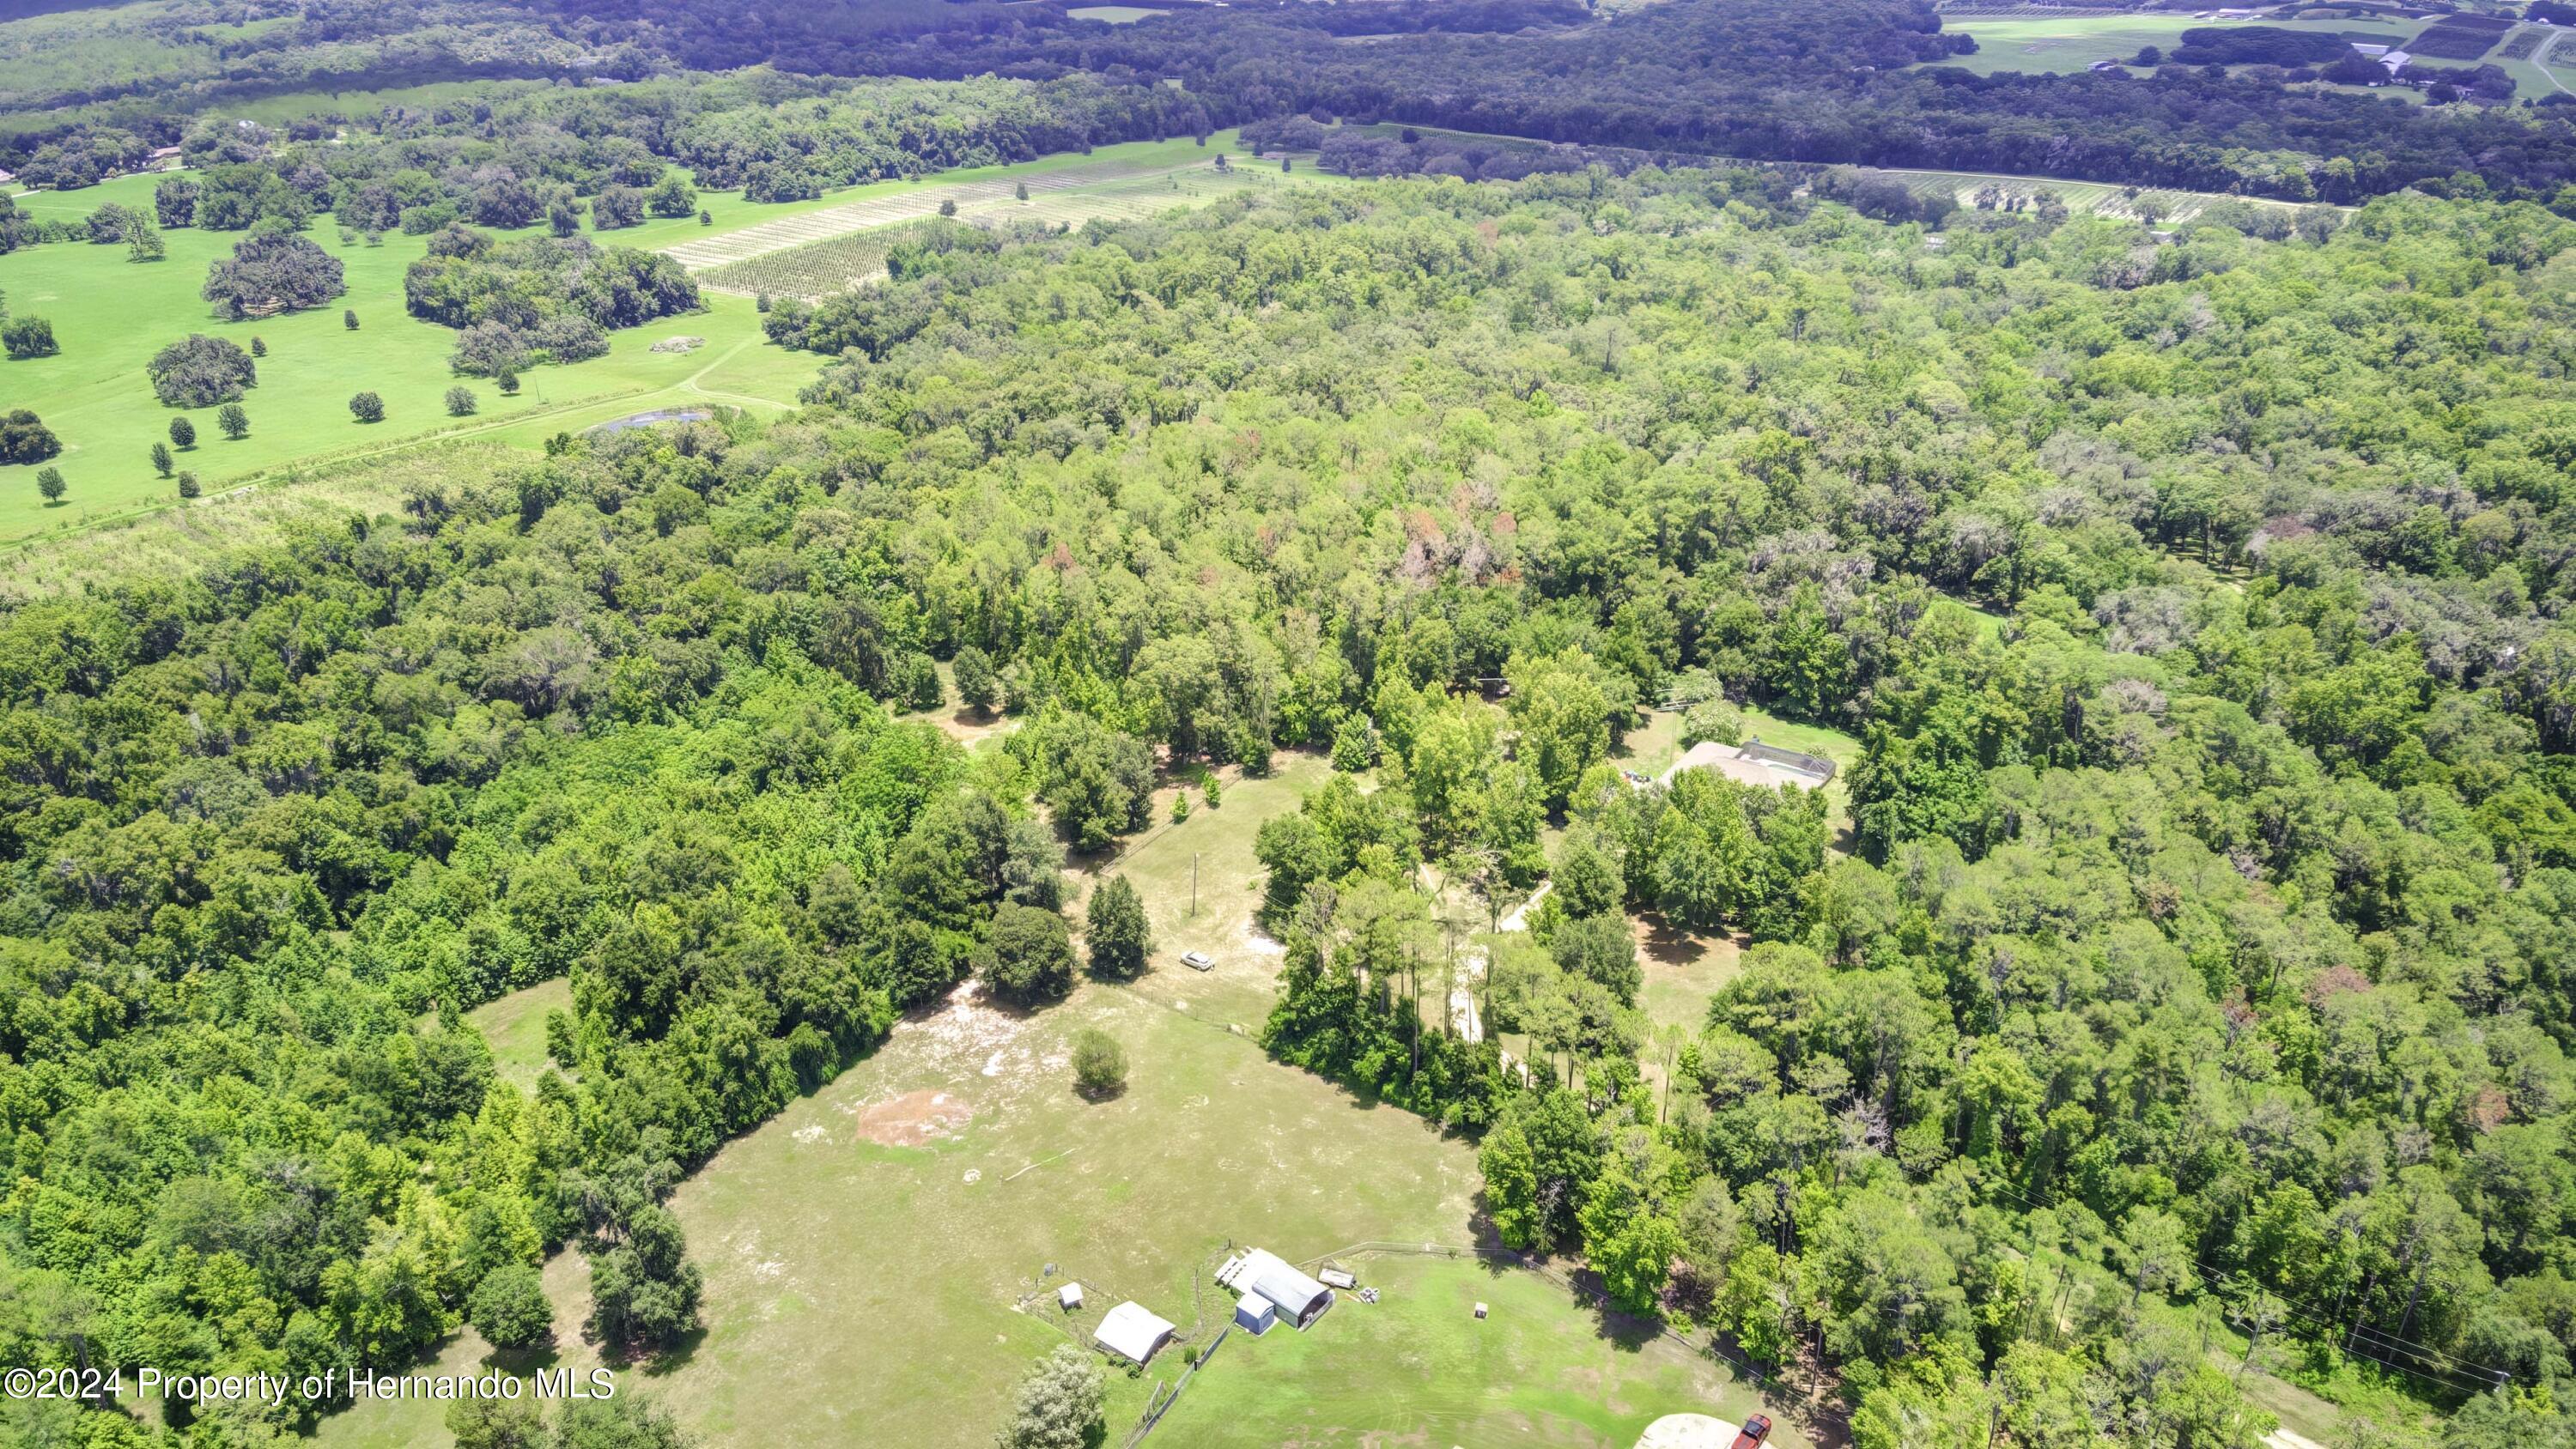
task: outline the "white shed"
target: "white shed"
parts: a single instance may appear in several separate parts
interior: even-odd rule
[[[1132,1301],[1125,1301],[1110,1310],[1095,1332],[1095,1345],[1143,1365],[1174,1335],[1174,1325]]]
[[[1234,1317],[1235,1325],[1257,1337],[1265,1333],[1276,1323],[1276,1308],[1256,1292],[1247,1292],[1238,1301]]]
[[[1077,1282],[1068,1282],[1059,1289],[1057,1296],[1060,1308],[1068,1312],[1081,1308],[1083,1301],[1083,1287]]]

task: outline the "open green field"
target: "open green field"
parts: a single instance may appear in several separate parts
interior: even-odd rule
[[[190,331],[267,344],[257,385],[244,400],[253,428],[241,441],[223,440],[208,409],[192,415],[199,442],[177,460],[209,493],[289,475],[322,462],[379,455],[435,437],[487,438],[521,446],[648,410],[725,405],[762,411],[789,410],[820,360],[766,343],[750,296],[709,290],[706,311],[612,334],[609,354],[577,365],[531,369],[517,398],[504,398],[487,379],[457,379],[446,366],[454,334],[404,313],[402,274],[426,250],[424,238],[387,235],[378,247],[342,240],[326,218],[307,233],[344,262],[347,293],[331,306],[259,320],[219,322],[198,295],[209,263],[228,254],[241,235],[184,228],[166,231],[167,259],[137,264],[118,246],[53,243],[0,256],[0,292],[12,313],[51,320],[62,349],[56,356],[0,363],[0,407],[34,409],[62,441],[67,498],[48,506],[34,489],[35,466],[0,467],[0,544],[169,507],[177,502],[174,482],[156,476],[148,457],[173,415],[155,400],[143,367],[155,350]],[[1007,206],[1022,179],[1035,195],[1070,171],[1104,214],[1135,214],[1160,197],[1207,198],[1136,183],[1196,167],[1236,141],[1224,132],[1203,151],[1191,141],[1149,142],[864,187],[773,207],[743,202],[738,193],[703,193],[713,224],[670,218],[606,234],[604,241],[682,254],[741,233],[770,234],[781,223],[858,204],[927,196],[926,215],[951,185],[996,190]],[[16,204],[38,217],[78,218],[111,201],[148,210],[158,177],[144,174],[72,192],[24,192]],[[362,426],[347,412],[348,397],[365,388],[384,396],[387,420]],[[478,395],[478,412],[462,420],[445,414],[440,397],[461,381]],[[654,353],[653,342],[683,336],[705,339],[688,353]],[[343,307],[359,314],[359,330],[342,326]]]
[[[1140,165],[1117,162],[1055,173],[1028,183],[999,179],[943,185],[883,199],[850,202],[728,236],[671,248],[708,286],[742,294],[820,298],[884,276],[886,256],[908,227],[917,227],[949,203],[958,221],[995,226],[1026,225],[1073,228],[1095,219],[1126,220],[1209,203],[1240,192],[1345,180],[1310,168],[1283,175],[1274,161],[1255,163],[1240,152],[1221,152],[1213,145],[1176,165]],[[1212,159],[1226,153],[1236,163],[1219,172]],[[1014,190],[1023,184],[1031,194],[1023,201]]]
[[[944,207],[962,220],[1024,220],[1076,226],[1095,217],[1126,217],[1202,202],[1245,188],[1280,184],[1277,168],[1237,165],[1219,173],[1213,164],[1220,154],[1244,162],[1236,131],[1213,134],[1206,147],[1189,140],[1130,143],[1008,167],[963,169],[909,182],[872,183],[770,213],[756,226],[656,243],[693,271],[706,271],[718,285],[738,286],[741,263],[939,215]]]
[[[2371,36],[2395,44],[2422,29],[2422,21],[2371,18],[2219,22],[2183,12],[2118,12],[2098,15],[2076,14],[2041,18],[1944,15],[1943,30],[1968,34],[1979,42],[1976,54],[1947,57],[1933,63],[1976,72],[2082,73],[2098,60],[2126,61],[2145,45],[2170,51],[2186,30],[2232,23],[2254,23],[2271,28]]]
[[[1231,1305],[1207,1278],[1230,1244],[1259,1244],[1300,1260],[1366,1241],[1468,1243],[1476,1174],[1471,1149],[1397,1110],[1364,1105],[1322,1079],[1268,1061],[1254,1043],[1123,989],[1085,986],[1065,1005],[1023,1017],[965,1001],[904,1025],[879,1053],[722,1152],[673,1199],[707,1279],[704,1333],[674,1366],[623,1378],[657,1396],[713,1446],[984,1445],[1026,1363],[1062,1340],[1084,1341],[1106,1308],[1133,1297],[1205,1345]],[[1390,1289],[1380,1306],[1341,1305],[1307,1334],[1230,1341],[1153,1442],[1282,1444],[1334,1427],[1352,1435],[1438,1423],[1467,1442],[1621,1447],[1661,1413],[1738,1411],[1750,1402],[1715,1362],[1610,1321],[1538,1274],[1396,1260],[1366,1270]],[[447,1445],[439,1405],[369,1403],[326,1421],[316,1439],[333,1449]],[[1098,1104],[1073,1093],[1065,1060],[1073,1030],[1107,1029],[1131,1054],[1129,1090]],[[586,1274],[568,1253],[549,1269],[564,1366],[594,1362],[576,1335]],[[1182,1361],[1170,1350],[1141,1376],[1111,1378],[1113,1443]],[[458,1373],[484,1363],[488,1350],[469,1330],[450,1343],[436,1369]],[[1068,1321],[1045,1295],[1069,1277],[1087,1286],[1087,1308]],[[1470,1333],[1469,1299],[1500,1305],[1483,1334]]]
[[[964,990],[943,1009],[906,1020],[882,1050],[718,1154],[672,1200],[706,1275],[705,1331],[675,1363],[622,1378],[663,1400],[711,1446],[984,1445],[1026,1363],[1059,1341],[1085,1342],[1105,1310],[1130,1297],[1179,1325],[1183,1343],[1206,1346],[1228,1319],[1232,1299],[1208,1278],[1231,1245],[1261,1245],[1301,1262],[1366,1243],[1470,1245],[1477,1175],[1470,1145],[1268,1057],[1223,1017],[1260,1019],[1273,962],[1248,943],[1257,874],[1250,847],[1261,820],[1294,805],[1327,771],[1319,756],[1283,755],[1271,777],[1227,782],[1222,807],[1158,829],[1087,865],[1081,883],[1114,869],[1139,884],[1156,931],[1153,969],[1135,986],[1082,985],[1065,1004],[1028,1014],[992,1009]],[[1437,1442],[1626,1449],[1648,1421],[1678,1411],[1741,1417],[1755,1402],[1723,1363],[1601,1311],[1557,1278],[1465,1259],[1391,1255],[1358,1264],[1382,1302],[1344,1301],[1308,1332],[1231,1337],[1149,1441],[1174,1445]],[[329,1449],[448,1445],[438,1404],[373,1402],[326,1420],[316,1439]],[[542,1016],[564,991],[556,981],[471,1012],[508,1075],[532,1075],[542,1061]],[[1097,1103],[1071,1090],[1068,1042],[1084,1026],[1109,1031],[1130,1053],[1129,1087]],[[560,1342],[547,1366],[589,1368],[596,1356],[579,1339],[587,1270],[568,1252],[547,1268]],[[1184,1367],[1178,1348],[1135,1377],[1111,1375],[1110,1443],[1120,1443],[1157,1388]],[[490,1351],[469,1329],[448,1343],[435,1372],[479,1370]],[[1086,1285],[1086,1308],[1069,1317],[1053,1308],[1052,1289],[1069,1278]],[[1176,962],[1193,945],[1219,956],[1219,971],[1201,976]],[[1189,862],[1199,860],[1199,909],[1189,910]],[[1810,1442],[1785,1421],[1777,1442],[1800,1449]]]
[[[528,1090],[549,1065],[545,1037],[545,1019],[552,1010],[570,1010],[572,999],[568,978],[556,978],[485,1004],[466,1014],[466,1021],[482,1035],[492,1051],[496,1071],[501,1079]]]
[[[1125,874],[1144,899],[1153,935],[1156,970],[1134,986],[1142,994],[1211,1021],[1257,1032],[1270,1009],[1281,948],[1261,933],[1253,916],[1260,903],[1263,872],[1252,850],[1259,824],[1291,809],[1330,775],[1330,761],[1320,754],[1281,752],[1267,777],[1245,778],[1226,772],[1218,810],[1206,809],[1202,790],[1189,785],[1193,813],[1184,822],[1170,822],[1171,799],[1183,786],[1166,785],[1154,794],[1153,826],[1099,858],[1074,858],[1078,894],[1069,909],[1078,914],[1092,884],[1104,874]],[[1184,951],[1205,952],[1216,964],[1202,974],[1179,964]]]
[[[1437,1257],[1378,1255],[1347,1264],[1383,1296],[1372,1306],[1347,1295],[1307,1333],[1278,1328],[1258,1338],[1233,1334],[1148,1443],[1264,1449],[1283,1444],[1406,1443],[1433,1445],[1576,1444],[1628,1449],[1652,1420],[1671,1412],[1699,1412],[1738,1422],[1763,1405],[1716,1360],[1688,1356],[1662,1344],[1640,1352],[1641,1326],[1567,1308],[1565,1290],[1538,1274],[1507,1267]],[[1799,1443],[1799,1430],[1784,1423],[1776,1443]],[[1472,1314],[1479,1301],[1490,1309],[1484,1321]]]
[[[686,398],[776,409],[789,407],[817,360],[766,345],[748,300],[714,296],[707,312],[612,334],[609,355],[579,365],[531,369],[517,398],[504,398],[488,379],[458,379],[446,365],[454,333],[406,315],[402,298],[403,270],[426,249],[423,237],[388,236],[379,247],[343,242],[328,223],[316,223],[309,235],[344,261],[347,293],[331,306],[258,320],[218,322],[198,294],[209,262],[228,254],[240,235],[179,228],[166,233],[169,257],[157,263],[132,263],[121,247],[54,243],[0,256],[0,286],[12,314],[44,316],[54,324],[59,354],[0,364],[0,406],[33,408],[61,439],[68,497],[50,507],[35,493],[32,466],[0,467],[0,541],[86,524],[175,500],[175,484],[156,475],[147,456],[174,414],[154,398],[144,365],[159,347],[193,330],[266,347],[257,386],[242,400],[253,427],[239,442],[223,439],[209,409],[192,413],[198,444],[177,459],[214,494],[252,475],[335,455],[360,455],[438,434],[477,435],[535,422],[537,435]],[[78,192],[23,195],[19,206],[38,215],[77,216],[111,200],[149,209],[154,176],[124,178]],[[387,420],[365,426],[352,419],[346,401],[361,388],[384,396]],[[440,397],[460,380],[477,394],[480,409],[471,418],[449,418]],[[679,334],[705,337],[708,345],[687,354],[653,353],[649,344]],[[342,308],[358,313],[358,330],[343,327]]]

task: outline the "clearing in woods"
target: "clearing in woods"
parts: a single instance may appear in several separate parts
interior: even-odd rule
[[[1093,220],[1129,220],[1177,208],[1200,206],[1233,194],[1336,179],[1311,169],[1282,175],[1275,160],[1235,164],[1247,160],[1229,152],[1229,167],[1217,170],[1213,157],[1178,167],[1143,171],[1107,166],[1097,177],[1047,185],[1072,172],[1028,182],[1029,198],[1018,199],[1016,182],[990,181],[938,188],[779,221],[771,234],[744,233],[706,243],[707,248],[735,250],[775,241],[777,249],[709,266],[695,273],[704,287],[736,293],[817,299],[884,276],[889,250],[937,215],[941,201],[955,201],[957,220],[987,226],[1035,225],[1071,229]],[[694,271],[702,264],[680,256]]]
[[[675,239],[659,247],[696,273],[807,244],[938,215],[943,203],[953,204],[958,215],[1010,206],[1046,222],[1068,219],[1087,198],[1104,208],[1128,192],[1148,193],[1159,182],[1168,198],[1171,178],[1184,174],[1211,183],[1223,177],[1213,169],[1218,154],[1244,161],[1238,132],[1214,133],[1203,147],[1192,140],[1130,143],[1095,148],[1088,155],[1065,155],[1022,165],[959,170],[920,180],[873,183],[838,193],[824,207],[802,206],[796,212],[716,236]],[[1025,187],[1030,203],[1018,203],[1017,192]],[[1113,214],[1106,209],[1090,211],[1084,216]],[[1035,204],[1057,202],[1054,211]]]
[[[1227,1320],[1231,1300],[1206,1280],[1231,1240],[1303,1259],[1369,1240],[1469,1244],[1477,1179],[1472,1148],[1395,1109],[1368,1104],[1318,1077],[1269,1061],[1254,1042],[1170,1009],[1136,990],[1085,984],[1065,1004],[1023,1015],[962,998],[905,1024],[881,1051],[724,1150],[672,1199],[706,1276],[705,1331],[676,1363],[621,1376],[666,1404],[714,1449],[886,1444],[961,1449],[987,1444],[1026,1365],[1058,1342],[1084,1343],[1107,1308],[1131,1298],[1180,1325],[1184,1343],[1205,1347]],[[1750,1401],[1721,1364],[1601,1314],[1561,1285],[1533,1273],[1462,1262],[1391,1259],[1363,1270],[1387,1291],[1381,1304],[1342,1303],[1310,1333],[1230,1339],[1156,1440],[1173,1444],[1277,1444],[1322,1430],[1354,1433],[1438,1421],[1479,1442],[1621,1447],[1661,1414]],[[438,1403],[373,1401],[325,1420],[315,1438],[326,1449],[450,1445]],[[1072,1032],[1088,1025],[1110,1032],[1131,1057],[1127,1091],[1100,1103],[1075,1094],[1066,1063]],[[588,1275],[569,1252],[546,1272],[559,1323],[554,1368],[586,1369],[598,1360],[577,1335]],[[1120,1438],[1184,1360],[1177,1345],[1140,1376],[1110,1375],[1109,1423]],[[469,1328],[416,1373],[482,1372],[490,1352]],[[924,1118],[926,1102],[939,1116],[918,1146],[883,1145],[884,1126]],[[1052,1289],[1071,1279],[1086,1285],[1086,1308],[1070,1317],[1053,1308]],[[1471,1319],[1474,1300],[1498,1305],[1486,1324]],[[1148,982],[1191,972],[1163,961]]]
[[[1219,811],[1207,811],[1195,785],[1191,818],[1136,839],[1083,873],[1124,872],[1143,890],[1157,937],[1152,971],[1134,986],[1081,985],[1067,1002],[1032,1012],[999,1009],[964,987],[943,1008],[907,1019],[881,1050],[716,1155],[672,1199],[706,1275],[705,1331],[675,1363],[625,1373],[718,1449],[884,1444],[962,1449],[987,1444],[1026,1365],[1058,1342],[1084,1343],[1106,1309],[1131,1298],[1178,1324],[1183,1340],[1138,1376],[1109,1376],[1111,1442],[1122,1440],[1156,1390],[1229,1320],[1231,1299],[1208,1280],[1230,1244],[1260,1244],[1300,1261],[1364,1242],[1471,1244],[1477,1176],[1471,1145],[1265,1056],[1254,1040],[1200,1015],[1209,1000],[1258,1024],[1273,962],[1245,940],[1257,891],[1253,833],[1324,777],[1319,757],[1283,754],[1272,777],[1229,782]],[[1452,1442],[1625,1449],[1652,1419],[1683,1411],[1741,1414],[1756,1405],[1725,1364],[1600,1310],[1557,1278],[1475,1260],[1390,1254],[1359,1263],[1382,1302],[1343,1301],[1310,1332],[1230,1337],[1149,1443],[1255,1446],[1430,1431]],[[323,1421],[315,1438],[324,1449],[449,1446],[439,1403],[372,1401]],[[1097,1103],[1074,1093],[1068,1061],[1072,1033],[1095,1026],[1122,1042],[1132,1064],[1125,1092]],[[575,1252],[547,1266],[559,1342],[547,1366],[583,1370],[598,1360],[579,1337],[588,1277]],[[461,1373],[499,1366],[470,1328],[415,1373]],[[487,1030],[536,1019],[551,982],[471,1014]],[[1175,956],[1192,944],[1218,955],[1218,973],[1190,972]],[[1085,1308],[1060,1314],[1052,1290],[1069,1280],[1086,1285]],[[1200,910],[1188,911],[1190,855],[1200,860]],[[1808,1443],[1776,1408],[1787,1449]]]

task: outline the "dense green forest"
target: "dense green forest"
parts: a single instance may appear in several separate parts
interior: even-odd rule
[[[1747,1359],[1830,1372],[1866,1445],[2252,1445],[2270,1421],[2152,1305],[2201,1302],[2447,1415],[2449,1445],[2566,1444],[2576,1397],[2570,959],[2576,934],[2576,637],[2568,634],[2576,405],[2567,375],[2576,226],[2533,204],[2398,197],[2293,229],[2275,212],[2220,206],[2160,245],[2134,222],[1969,212],[1938,251],[1765,171],[1587,171],[1500,185],[1418,181],[1224,201],[1197,215],[1034,240],[912,245],[885,286],[828,303],[783,332],[825,354],[802,414],[616,433],[229,554],[196,575],[9,602],[0,632],[0,1112],[16,1165],[0,1204],[0,1359],[234,1370],[407,1364],[555,1246],[586,1249],[600,1341],[647,1358],[691,1328],[698,1285],[664,1201],[676,1178],[973,973],[1041,996],[1061,986],[1063,859],[1141,827],[1151,772],[1327,752],[1340,774],[1261,833],[1269,928],[1288,946],[1269,1049],[1480,1138],[1490,1227],[1513,1245],[1582,1256],[1623,1306],[1717,1329]],[[1604,759],[1641,704],[1670,700],[1719,738],[1745,703],[1860,735],[1848,834],[1806,797],[1707,780],[1638,790]],[[1501,912],[1548,878],[1532,931],[1494,939],[1485,1007],[1530,1060],[1441,1029],[1427,879],[1459,882]],[[1697,1032],[1655,1043],[1639,1021],[1631,908],[1755,942]],[[462,1010],[559,974],[574,987],[533,1093],[499,1080]],[[935,657],[1024,724],[1009,749],[972,754],[885,705],[940,695]],[[19,1442],[143,1443],[137,1420],[24,1401],[0,1407]],[[174,1416],[191,1445],[259,1445],[332,1404]],[[2024,1265],[2043,1250],[2102,1264],[2129,1291],[2067,1300]]]

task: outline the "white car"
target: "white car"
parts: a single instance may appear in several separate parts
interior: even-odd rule
[[[1210,970],[1215,963],[1212,958],[1202,952],[1190,951],[1182,954],[1181,962],[1193,969],[1204,972]]]

